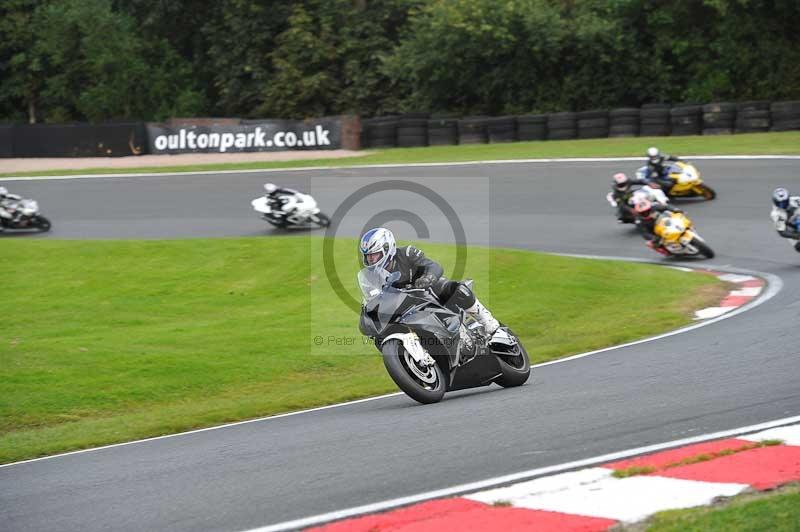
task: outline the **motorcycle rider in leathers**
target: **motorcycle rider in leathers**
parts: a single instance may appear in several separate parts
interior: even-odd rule
[[[800,252],[800,196],[790,196],[788,190],[782,187],[775,189],[772,196],[773,206],[771,213],[772,220],[779,235],[785,238],[798,241],[794,245],[796,251]]]
[[[647,151],[647,174],[646,179],[659,185],[662,189],[668,193],[674,184],[674,181],[667,176],[664,175],[665,163],[679,161],[679,157],[660,152],[659,148],[651,147]]]
[[[279,187],[272,183],[266,183],[264,186],[268,203],[274,211],[282,212],[289,223],[298,223],[303,220],[297,220],[292,217],[295,212],[302,208],[302,205],[305,200],[305,195],[295,189]]]
[[[663,255],[669,255],[668,250],[663,247],[663,241],[659,236],[655,234],[655,227],[660,217],[666,212],[683,212],[682,210],[668,205],[654,204],[646,199],[637,203],[634,207],[636,218],[635,224],[647,242],[647,246]]]
[[[367,231],[362,237],[360,243],[360,252],[363,266],[372,269],[383,269],[389,272],[400,272],[400,278],[392,284],[397,288],[430,288],[442,304],[449,307],[456,307],[462,309],[482,325],[490,341],[501,325],[493,316],[478,300],[472,290],[460,282],[449,280],[443,276],[443,267],[436,262],[426,257],[421,250],[413,246],[397,248],[394,236],[390,230],[380,227]]]
[[[0,218],[3,218],[8,223],[12,223],[19,217],[19,213],[13,214],[14,210],[8,208],[15,205],[22,199],[21,196],[14,194],[10,194],[5,187],[0,186]],[[0,232],[4,231],[4,224],[0,222]]]

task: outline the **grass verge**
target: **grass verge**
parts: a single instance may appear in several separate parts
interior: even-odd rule
[[[644,156],[647,147],[655,145],[667,152],[684,156],[699,155],[796,155],[800,154],[800,131],[790,132],[705,136],[610,138],[562,141],[545,141],[456,146],[442,146],[418,148],[400,148],[375,151],[363,157],[272,162],[228,163],[193,165],[128,168],[102,168],[75,170],[55,170],[9,173],[0,173],[0,177],[136,173],[144,171],[151,173],[165,173],[203,171],[296,168],[320,166],[342,167],[370,165],[481,161],[541,158]]]
[[[643,524],[622,528],[630,531],[647,530],[651,532],[761,532],[765,531],[776,532],[796,532],[800,527],[800,484],[793,484],[772,492],[743,494],[713,506],[679,510],[673,510],[659,513]]]
[[[197,239],[177,241],[103,241],[5,240],[0,265],[6,276],[5,312],[0,337],[0,462],[9,462],[48,454],[169,433],[396,391],[373,347],[364,343],[357,330],[357,316],[335,297],[316,258],[323,239],[288,237],[263,239]],[[469,248],[466,272],[475,278],[477,295],[522,337],[535,363],[619,343],[678,327],[690,321],[693,309],[716,303],[728,290],[716,277],[692,274],[650,265],[576,259],[512,250]],[[344,287],[357,296],[355,241],[337,238],[333,252]],[[449,270],[457,253],[453,246],[430,244],[423,248]],[[642,293],[658,293],[660,303],[655,310],[647,299],[632,296]]]

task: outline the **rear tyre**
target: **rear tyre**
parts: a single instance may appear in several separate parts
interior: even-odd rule
[[[384,364],[390,376],[400,389],[413,399],[423,404],[429,404],[441,401],[446,389],[446,378],[437,362],[431,367],[422,367],[418,365],[405,349],[401,341],[393,339],[384,343],[381,347]]]
[[[48,232],[51,228],[51,222],[46,217],[39,215],[35,221],[36,227],[42,232]]]
[[[516,355],[503,355],[495,354],[502,372],[502,376],[498,378],[495,382],[503,387],[515,387],[523,385],[528,380],[530,373],[530,363],[528,353],[517,337],[520,354]],[[509,332],[516,337],[516,336],[509,328]]]
[[[709,259],[714,258],[715,254],[713,250],[704,242],[694,237],[690,243],[699,250],[700,254],[704,256]]]

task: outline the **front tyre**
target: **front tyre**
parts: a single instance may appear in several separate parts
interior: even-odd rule
[[[319,227],[324,228],[329,226],[331,222],[330,218],[322,212],[316,214],[313,218],[315,222]]]
[[[35,221],[34,219],[34,224],[36,228],[37,228],[42,232],[48,232],[51,228],[51,222],[45,216],[37,215]]]
[[[446,389],[446,377],[437,363],[432,366],[419,366],[405,349],[400,340],[392,339],[382,344],[381,349],[384,364],[390,376],[400,389],[413,399],[423,404],[435,403],[441,401]]]
[[[713,250],[704,242],[698,239],[699,238],[695,238],[691,240],[690,244],[698,249],[700,254],[704,256],[709,259],[714,258],[715,254]]]
[[[502,387],[515,387],[520,386],[526,383],[529,377],[531,371],[530,366],[529,356],[525,348],[517,336],[509,328],[508,332],[517,338],[517,344],[519,348],[519,354],[509,355],[500,354],[496,351],[493,351],[498,360],[503,375],[494,381]]]
[[[710,201],[716,198],[717,195],[714,189],[713,189],[704,183],[701,183],[696,189],[700,196],[702,196],[706,201]]]

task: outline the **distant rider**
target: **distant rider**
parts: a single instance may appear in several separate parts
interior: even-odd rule
[[[669,192],[674,184],[673,180],[664,174],[665,167],[667,162],[673,162],[681,160],[678,157],[663,153],[656,147],[650,147],[647,151],[647,171],[646,179],[654,182],[667,192]]]
[[[360,243],[360,252],[363,266],[370,269],[383,269],[389,272],[400,272],[400,278],[392,284],[397,288],[430,288],[442,303],[449,306],[451,304],[463,310],[483,326],[489,338],[493,337],[500,327],[500,323],[492,315],[477,299],[473,292],[466,285],[443,277],[443,267],[436,262],[426,257],[420,249],[410,245],[398,249],[393,233],[388,229],[380,227],[367,231],[362,237]]]
[[[272,183],[266,183],[264,187],[268,204],[271,209],[284,213],[287,220],[291,223],[297,223],[301,220],[292,219],[292,215],[299,210],[302,210],[303,204],[308,196],[296,190],[289,188],[279,187]]]
[[[779,235],[785,238],[798,241],[794,244],[795,250],[800,251],[800,210],[800,196],[790,196],[787,188],[779,187],[774,190],[772,195],[773,207],[771,213],[772,220]]]
[[[0,217],[12,223],[19,214],[18,212],[15,216],[13,212],[17,209],[12,208],[22,199],[19,195],[9,193],[5,187],[0,186]],[[4,224],[0,224],[0,233],[4,230]]]
[[[684,212],[674,206],[655,204],[646,199],[639,202],[634,206],[634,210],[636,217],[636,224],[643,236],[647,241],[647,246],[664,255],[669,255],[669,253],[663,246],[663,241],[655,232],[655,227],[659,219],[664,213],[679,212]]]

